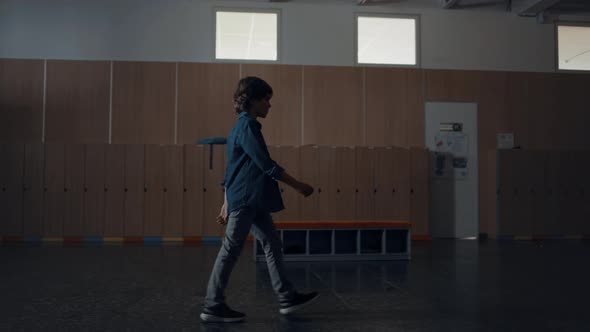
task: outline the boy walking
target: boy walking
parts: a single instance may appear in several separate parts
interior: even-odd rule
[[[239,81],[234,97],[234,108],[239,117],[227,140],[228,162],[224,180],[225,198],[216,222],[226,226],[226,233],[207,286],[207,293],[200,318],[205,322],[238,322],[244,320],[245,314],[232,310],[225,302],[224,292],[232,270],[242,250],[249,231],[261,243],[265,253],[268,268],[273,288],[279,300],[281,314],[289,314],[301,308],[317,298],[319,293],[315,292],[306,294],[298,293],[288,279],[284,268],[281,241],[277,234],[270,213],[277,212],[284,208],[277,181],[284,182],[306,197],[313,193],[313,187],[295,179],[271,159],[261,131],[261,124],[257,121],[258,117],[265,118],[269,111],[273,91],[269,84],[258,77],[245,77]]]

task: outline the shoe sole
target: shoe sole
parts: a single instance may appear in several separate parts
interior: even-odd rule
[[[234,323],[243,321],[246,317],[230,318],[225,318],[213,315],[202,313],[200,314],[200,318],[203,322],[222,323]]]
[[[286,308],[282,308],[280,309],[280,313],[284,315],[289,314],[290,314],[303,308],[315,301],[319,296],[319,294],[316,295],[316,296],[312,298],[308,301],[297,305]]]

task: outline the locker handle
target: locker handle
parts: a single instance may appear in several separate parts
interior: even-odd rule
[[[535,189],[534,188],[530,188],[529,190],[530,194],[534,194],[533,195],[535,194]]]
[[[86,187],[84,187],[84,192],[88,192],[88,188]]]
[[[392,193],[395,193],[396,191],[396,189],[394,187],[392,190]]]
[[[414,189],[412,187],[410,190],[411,195],[412,194],[414,193]]]
[[[280,188],[280,192],[283,193],[284,191],[284,189],[282,188]]]
[[[27,191],[27,187],[25,186],[23,186],[23,191],[26,192]]]
[[[124,192],[128,192],[128,188],[124,188]]]
[[[147,192],[148,191],[147,187],[144,187],[144,192]]]
[[[48,190],[48,188],[44,187],[43,190],[45,192],[49,191]]]
[[[356,190],[355,188],[355,192],[358,193],[359,191],[358,187]]]
[[[108,188],[105,187],[104,190],[104,192],[108,192]]]
[[[318,188],[318,193],[321,193],[322,192],[321,188]]]
[[[184,188],[183,191],[186,192],[187,192],[187,188]]]
[[[163,188],[163,192],[167,192],[167,188]]]
[[[66,188],[64,188],[64,192],[67,192],[69,190]]]
[[[207,188],[203,188],[203,192],[207,192]]]
[[[6,188],[4,187],[2,187],[2,191],[5,192],[6,190]]]
[[[373,193],[377,193],[377,189],[375,188],[374,187]]]
[[[337,193],[340,193],[340,189],[337,189]]]

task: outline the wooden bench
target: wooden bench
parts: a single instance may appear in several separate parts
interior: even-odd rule
[[[285,261],[328,261],[351,260],[409,260],[411,244],[410,223],[406,221],[388,220],[365,220],[361,221],[349,220],[324,220],[320,221],[274,221],[283,243],[283,252]],[[256,261],[265,261],[264,251],[257,240],[254,246],[254,257]]]

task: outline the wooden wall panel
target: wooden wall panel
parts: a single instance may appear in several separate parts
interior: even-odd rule
[[[176,63],[148,62],[121,62],[117,61],[113,63],[112,108],[112,142],[130,144],[174,144],[176,67]]]
[[[106,194],[104,188],[106,188],[105,182],[106,168],[105,160],[106,154],[106,144],[87,144],[85,147],[85,155],[84,190],[84,223],[84,234],[91,236],[103,236],[105,232],[105,198]]]
[[[45,153],[45,146],[40,143],[26,143],[25,148],[24,175],[23,180],[23,236],[40,236],[43,231],[43,219],[44,203],[43,205],[44,191]]]
[[[268,145],[301,145],[301,118],[302,96],[302,66],[280,65],[252,64],[244,64],[242,67],[242,77],[249,76],[257,76],[263,79],[269,83],[273,89],[274,94],[271,103],[272,107],[266,119],[259,119],[263,126],[263,130],[266,141]]]
[[[393,198],[394,178],[394,151],[392,147],[384,147],[382,148],[375,148],[375,175],[374,179],[375,185],[375,219],[380,220],[386,219],[391,220],[395,218],[395,210]]]
[[[24,144],[20,143],[12,143],[10,144],[0,144],[0,154],[4,160],[0,164],[0,220],[2,221],[0,227],[0,234],[8,236],[17,236],[22,235],[23,231],[22,211],[23,205],[23,184],[24,148]]]
[[[65,171],[64,178],[67,209],[63,227],[64,236],[81,236],[85,234],[84,215],[83,216],[84,206],[84,182],[85,146],[81,144],[65,144]]]
[[[320,186],[319,165],[319,148],[316,146],[307,145],[300,148],[300,164],[299,168],[301,176],[301,181],[311,185],[315,190],[311,196],[301,199],[301,220],[318,220],[320,216],[319,205],[321,192],[319,193]]]
[[[145,145],[145,185],[144,224],[144,236],[158,236],[163,234],[164,195],[165,169],[165,151],[166,147],[158,145]]]
[[[63,228],[66,217],[69,213],[67,197],[65,190],[65,148],[64,144],[58,143],[45,144],[44,200],[43,201],[44,205],[43,214],[43,236],[48,237],[58,237],[63,236]]]
[[[305,66],[304,71],[304,131],[303,144],[333,145],[342,146],[360,145],[364,144],[363,125],[362,85],[363,74],[361,68]]]
[[[109,144],[105,146],[105,175],[104,222],[104,237],[121,237],[125,235],[125,209],[128,190],[126,186],[125,174],[126,170],[126,146],[119,144]]]
[[[110,75],[110,61],[86,61],[48,60],[47,65],[46,111],[46,142],[89,143],[108,143],[109,119]]]
[[[430,168],[429,159],[430,153],[425,148],[411,148],[409,152],[410,160],[410,203],[410,221],[412,225],[412,233],[416,235],[430,235],[429,189],[429,176]]]
[[[360,220],[371,220],[375,219],[375,195],[373,191],[374,189],[374,167],[375,151],[373,148],[363,147],[355,147],[355,154],[356,163],[355,172],[355,219]]]
[[[301,220],[300,210],[302,201],[307,199],[289,186],[282,182],[279,182],[279,185],[284,203],[285,209],[276,215],[275,220]],[[292,146],[282,146],[278,148],[278,155],[276,160],[280,166],[284,168],[287,173],[299,180],[301,179],[300,164],[300,152],[299,148]],[[271,152],[271,157],[275,157]]]
[[[523,148],[531,148],[530,131],[531,123],[529,115],[530,109],[529,100],[528,77],[527,73],[511,72],[507,74],[506,95],[506,121],[507,123],[506,132],[514,132],[514,144]]]
[[[0,142],[41,142],[42,137],[43,107],[44,63],[42,60],[7,59],[0,59]]]
[[[406,72],[407,91],[408,131],[407,137],[409,147],[415,146],[416,147],[425,147],[424,136],[425,119],[424,118],[424,99],[423,86],[424,82],[423,74],[423,70],[417,69],[408,69]]]
[[[221,184],[224,179],[226,167],[226,150],[225,145],[214,145],[212,162],[212,168],[209,167],[209,162],[211,155],[209,146],[205,147],[204,160],[204,182],[205,186],[204,199],[203,227],[202,232],[203,236],[221,236],[225,233],[225,228],[217,223],[216,219],[219,213],[224,200],[224,190]]]
[[[190,63],[180,63],[178,71],[178,144],[195,144],[198,139],[209,137],[227,137],[233,125],[237,119],[233,106],[233,96],[239,80],[239,64],[212,64]]]
[[[464,101],[469,102],[479,100],[479,88],[480,72],[476,71],[442,70],[425,70],[426,78],[426,100],[433,101]]]
[[[408,89],[407,77],[408,69],[366,68],[365,80],[366,126],[366,145],[373,146],[385,146],[390,145],[404,147],[408,147],[408,118],[409,114],[408,99],[409,94]]]
[[[125,209],[124,236],[144,236],[144,226],[143,222],[144,218],[145,182],[144,183],[145,161],[145,154],[144,145],[138,144],[125,145]]]
[[[557,102],[556,97],[559,93],[555,74],[541,73],[527,73],[528,89],[528,100],[526,101],[532,114],[526,116],[530,118],[534,117],[536,121],[530,121],[529,134],[530,148],[539,149],[548,149],[557,148],[559,138],[565,133],[560,120],[563,115],[563,111],[556,110]],[[564,100],[560,100],[559,103],[568,103]]]
[[[183,163],[183,146],[177,145],[164,146],[164,158],[165,162],[164,179],[164,204],[163,225],[164,229],[163,236],[179,237],[183,235],[183,186],[184,180]]]
[[[392,190],[393,198],[393,204],[395,208],[394,215],[394,220],[403,220],[410,221],[410,150],[403,148],[394,148],[393,165],[394,165],[393,172],[393,186]]]
[[[184,146],[184,184],[183,207],[183,236],[202,236],[204,212],[203,198],[205,162],[204,151],[208,146],[188,144]]]

